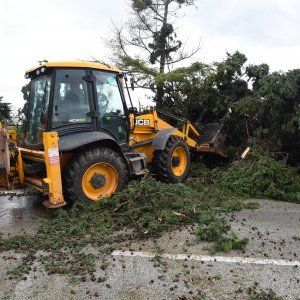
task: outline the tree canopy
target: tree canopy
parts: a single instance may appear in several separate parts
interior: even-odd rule
[[[176,20],[180,17],[180,12],[183,6],[195,5],[196,0],[191,0],[130,0],[131,18],[122,26],[115,26],[115,35],[112,39],[108,40],[108,46],[113,49],[113,58],[120,67],[129,71],[137,75],[137,84],[143,87],[149,88],[153,90],[155,94],[155,99],[157,106],[163,106],[162,102],[164,94],[164,85],[159,82],[153,81],[153,77],[159,74],[163,74],[171,69],[174,64],[192,56],[199,50],[199,45],[192,49],[186,52],[183,42],[178,38],[175,27]]]
[[[257,65],[247,65],[247,57],[238,51],[232,54],[227,53],[226,60],[209,65],[197,62],[188,67],[175,69],[171,72],[156,76],[155,80],[164,84],[166,88],[164,98],[164,108],[171,112],[185,116],[194,122],[198,121],[201,116],[203,123],[219,121],[223,122],[226,130],[227,144],[234,147],[239,147],[254,144],[258,145],[264,149],[275,152],[286,152],[291,154],[292,160],[300,162],[300,69],[283,72],[277,72],[269,73],[269,66],[265,64]],[[232,108],[232,113],[228,114],[228,108]]]

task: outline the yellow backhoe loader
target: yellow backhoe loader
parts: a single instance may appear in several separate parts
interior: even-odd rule
[[[207,124],[199,133],[188,120],[153,108],[146,114],[140,114],[133,108],[125,74],[116,68],[97,63],[78,62],[55,62],[42,64],[26,72],[25,77],[30,80],[30,89],[24,145],[20,148],[17,144],[15,131],[9,131],[2,125],[0,129],[0,187],[6,189],[19,185],[29,185],[46,195],[48,200],[43,202],[46,207],[56,208],[66,204],[65,200],[86,202],[97,201],[123,189],[130,178],[145,174],[148,164],[152,165],[153,172],[164,182],[173,183],[184,181],[188,177],[190,166],[190,152],[198,153],[213,152],[224,155],[222,148],[224,137],[220,123]],[[175,128],[165,121],[169,119],[178,122],[183,128]]]

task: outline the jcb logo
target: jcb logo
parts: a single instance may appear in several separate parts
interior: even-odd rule
[[[149,126],[150,124],[150,120],[148,119],[136,119],[135,121],[135,125],[138,126]]]

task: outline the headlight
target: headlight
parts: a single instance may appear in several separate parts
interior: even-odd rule
[[[40,70],[39,69],[36,71],[36,75],[39,75],[40,74]]]

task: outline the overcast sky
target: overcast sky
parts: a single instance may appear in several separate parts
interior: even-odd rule
[[[24,75],[25,70],[36,65],[38,60],[46,59],[50,61],[88,59],[92,56],[101,59],[107,52],[103,44],[102,38],[109,36],[112,22],[117,23],[125,22],[128,17],[128,0],[114,0],[110,1],[90,0],[0,0],[0,96],[4,96],[4,100],[12,102],[15,107],[24,106],[20,89],[26,82]],[[249,63],[256,64],[265,62],[269,64],[272,71],[300,68],[300,20],[299,16],[300,8],[300,0],[200,0],[196,8],[185,9],[185,17],[178,22],[179,37],[184,41],[188,37],[191,45],[201,39],[201,49],[193,60],[199,59],[207,63],[224,58],[226,51],[233,52],[238,50],[246,54]]]

